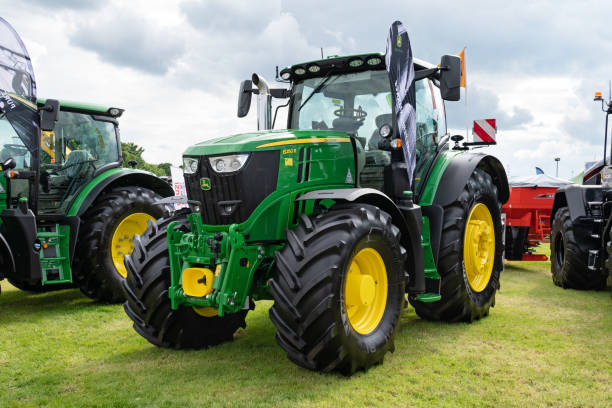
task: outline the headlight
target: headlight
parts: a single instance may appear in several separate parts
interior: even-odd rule
[[[218,173],[228,173],[237,171],[241,169],[247,161],[249,154],[239,154],[235,155],[230,155],[224,156],[210,157],[209,160],[211,167]]]
[[[389,137],[392,133],[392,129],[389,124],[384,124],[380,127],[379,132],[380,136],[384,138],[385,138]]]
[[[194,158],[186,157],[184,157],[183,160],[184,169],[183,170],[185,174],[193,174],[197,172],[198,168],[198,159]]]

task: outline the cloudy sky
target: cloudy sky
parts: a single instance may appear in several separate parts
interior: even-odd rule
[[[554,157],[561,157],[559,176],[568,178],[583,170],[584,162],[602,157],[604,116],[592,99],[595,90],[607,91],[608,79],[612,78],[612,39],[609,28],[612,5],[609,1],[448,1],[426,2],[377,0],[373,1],[192,0],[172,1],[23,0],[19,2],[0,0],[0,13],[20,33],[32,57],[40,96],[105,104],[127,109],[121,120],[123,141],[133,141],[145,147],[145,158],[151,162],[170,161],[178,165],[183,148],[204,139],[256,129],[255,110],[245,119],[235,117],[238,83],[256,71],[273,82],[275,65],[283,66],[319,58],[322,46],[326,55],[384,51],[388,26],[399,19],[408,27],[415,56],[437,63],[442,54],[455,53],[467,45],[469,119],[497,118],[499,146],[488,149],[500,158],[511,175],[533,175],[535,165],[554,175]],[[465,100],[447,103],[449,128],[465,134]]]

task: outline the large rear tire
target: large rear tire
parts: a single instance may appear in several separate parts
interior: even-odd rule
[[[121,286],[122,281],[127,273],[124,265],[123,256],[131,253],[133,246],[133,239],[136,234],[141,234],[146,230],[148,221],[154,221],[167,215],[167,210],[162,206],[153,204],[162,197],[147,188],[131,186],[115,188],[97,198],[93,205],[86,211],[83,217],[79,234],[73,271],[73,281],[85,295],[99,302],[117,303],[125,300]]]
[[[275,301],[268,314],[277,329],[276,339],[291,361],[304,368],[326,372],[336,370],[348,375],[382,362],[386,353],[394,350],[394,337],[405,295],[404,291],[406,277],[404,269],[405,251],[400,243],[400,233],[388,214],[373,206],[356,204],[343,206],[313,218],[302,215],[300,223],[294,230],[287,232],[287,246],[276,254],[277,275],[270,280],[270,290]]]
[[[180,212],[171,217],[152,223],[144,234],[135,238],[135,248],[132,254],[126,257],[127,277],[123,282],[123,287],[127,300],[124,305],[124,310],[133,322],[134,329],[147,340],[156,346],[181,349],[196,349],[215,345],[232,340],[235,332],[240,328],[246,328],[245,318],[247,310],[228,315],[207,317],[199,314],[191,307],[181,307],[177,310],[172,310],[168,292],[170,285],[170,271],[166,233],[169,223],[175,221],[181,222],[177,228],[187,232],[190,228],[184,212]]]
[[[551,269],[553,282],[558,286],[565,288],[582,289],[602,289],[605,285],[605,278],[600,271],[593,271],[588,268],[588,253],[582,250],[578,244],[568,207],[562,207],[555,214],[553,221],[551,232]]]
[[[490,307],[495,305],[495,295],[500,286],[499,279],[503,266],[503,254],[502,238],[501,211],[497,188],[490,175],[482,170],[475,169],[462,192],[455,201],[444,208],[444,220],[438,265],[438,271],[441,277],[440,301],[429,303],[420,302],[416,299],[409,300],[421,318],[432,320],[438,320],[451,322],[464,321],[470,322],[488,315]]]

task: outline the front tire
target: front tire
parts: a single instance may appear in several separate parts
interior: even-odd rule
[[[568,207],[562,207],[555,214],[551,231],[551,269],[553,282],[558,286],[565,288],[582,289],[600,289],[604,287],[605,283],[605,278],[601,272],[588,269],[588,253],[580,248],[577,241]]]
[[[277,275],[270,280],[270,290],[275,301],[268,314],[277,329],[276,339],[291,361],[304,368],[325,372],[336,370],[348,375],[382,362],[386,353],[394,350],[394,338],[401,308],[405,298],[404,290],[406,278],[404,267],[405,251],[400,243],[400,233],[388,214],[373,206],[355,204],[339,207],[314,218],[302,215],[300,223],[295,229],[287,232],[287,246],[276,254]]]
[[[495,295],[500,286],[499,281],[503,259],[501,212],[501,204],[498,198],[498,191],[489,174],[479,169],[475,169],[462,192],[455,201],[444,209],[444,220],[438,265],[438,271],[441,278],[440,301],[429,303],[420,302],[416,299],[410,299],[411,303],[420,317],[429,320],[438,320],[452,322],[464,321],[471,322],[488,315],[490,307],[495,305]]]
[[[208,317],[198,314],[192,307],[180,307],[176,310],[172,310],[168,292],[170,285],[170,271],[166,233],[169,223],[175,221],[181,222],[177,228],[189,232],[189,226],[184,212],[180,212],[175,215],[151,224],[144,234],[135,238],[135,248],[133,253],[126,257],[127,277],[123,282],[123,287],[127,301],[124,305],[124,310],[133,322],[133,328],[150,343],[161,347],[181,349],[197,349],[215,345],[232,340],[235,332],[240,328],[246,328],[245,318],[248,310],[244,310],[222,317],[216,316]]]
[[[127,272],[124,265],[123,256],[132,252],[133,246],[133,239],[136,234],[141,234],[146,230],[148,221],[154,221],[165,216],[167,212],[163,206],[153,204],[162,197],[152,191],[142,187],[129,186],[115,188],[97,198],[93,205],[87,210],[83,216],[76,249],[75,264],[73,271],[73,281],[85,295],[99,302],[117,303],[124,300],[121,284]]]

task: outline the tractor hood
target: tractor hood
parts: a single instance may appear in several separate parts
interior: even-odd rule
[[[350,142],[350,138],[347,133],[338,131],[322,130],[275,130],[271,131],[266,131],[240,134],[229,136],[210,139],[190,147],[182,154],[185,156],[205,156],[256,151],[280,149],[287,146],[305,144]]]

